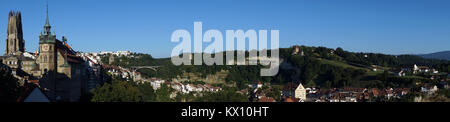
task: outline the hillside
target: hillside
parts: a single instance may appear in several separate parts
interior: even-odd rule
[[[422,54],[418,56],[420,56],[424,58],[433,59],[439,59],[446,60],[450,60],[450,51],[441,51],[443,52],[439,52],[427,54]]]
[[[351,52],[345,51],[341,48],[334,49],[323,47],[294,46],[290,48],[280,48],[280,58],[283,60],[278,74],[272,77],[261,77],[259,73],[263,66],[259,65],[253,66],[242,66],[230,65],[220,66],[216,65],[212,66],[202,65],[188,65],[174,66],[171,62],[169,58],[161,59],[155,59],[146,54],[141,54],[133,58],[121,57],[115,59],[113,65],[119,65],[125,67],[136,65],[157,65],[162,66],[158,71],[146,70],[139,70],[147,77],[156,77],[171,80],[180,80],[203,81],[211,83],[234,84],[240,88],[246,88],[248,83],[252,83],[256,81],[260,81],[275,84],[283,84],[294,81],[301,82],[307,86],[314,86],[326,88],[355,87],[412,87],[416,81],[425,81],[422,79],[415,79],[395,78],[393,72],[398,69],[411,67],[415,64],[422,66],[427,66],[442,72],[449,72],[450,68],[450,61],[430,59],[426,59],[419,56],[411,55],[402,55],[396,56],[383,54],[371,53]],[[376,67],[378,70],[374,71],[372,67]]]

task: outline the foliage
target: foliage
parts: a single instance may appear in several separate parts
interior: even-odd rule
[[[8,69],[2,64],[0,64],[0,102],[15,102],[16,98],[17,98],[18,94],[17,90],[19,89],[19,84],[17,79],[13,77],[10,70],[6,70]]]
[[[205,82],[201,81],[184,81],[183,84],[191,84],[196,85],[201,84],[202,85],[207,84]]]
[[[164,84],[163,84],[160,86],[162,87],[157,90],[156,91],[157,96],[156,97],[156,101],[161,102],[170,102],[174,101],[170,98],[170,96],[174,90],[168,86]]]
[[[103,86],[99,86],[91,91],[92,95],[92,97],[91,101],[94,102],[169,102],[174,101],[174,100],[170,98],[171,93],[172,95],[173,89],[163,83],[161,86],[162,87],[155,91],[151,85],[150,83],[145,83],[137,84],[133,82],[123,81],[119,81],[121,80],[114,79],[112,83],[111,84],[107,83],[106,82]]]
[[[102,86],[97,86],[97,88],[91,91],[93,95],[91,102],[136,102],[141,101],[141,97],[142,95],[138,88],[133,84],[130,82],[120,81],[114,80],[111,84],[107,83],[106,83]]]
[[[276,101],[281,101],[281,94],[282,88],[280,87],[270,87],[272,88],[268,88],[266,91],[268,92],[266,92],[266,96],[274,98]]]
[[[153,88],[151,84],[146,82],[147,83],[138,84],[137,87],[141,93],[142,97],[141,95],[141,101],[144,102],[154,102],[158,101],[156,99],[157,96],[154,89]]]
[[[293,48],[280,48],[280,57],[283,60],[282,65],[287,65],[291,68],[280,68],[279,73],[273,77],[260,77],[260,70],[265,66],[257,65],[244,66],[240,65],[218,65],[208,66],[204,64],[200,65],[186,65],[176,66],[171,63],[170,58],[154,59],[149,55],[145,54],[137,54],[133,57],[122,57],[116,58],[115,64],[124,67],[146,65],[155,65],[162,66],[156,71],[146,69],[138,70],[148,77],[156,77],[168,80],[181,77],[185,73],[192,73],[200,77],[204,78],[208,75],[214,74],[225,70],[228,74],[224,80],[229,84],[235,84],[240,89],[246,88],[248,84],[256,81],[269,82],[273,84],[283,84],[294,81],[296,82],[301,81],[307,87],[335,88],[346,87],[376,87],[380,88],[389,87],[408,87],[417,82],[431,82],[425,79],[406,77],[401,78],[393,76],[389,71],[387,76],[384,72],[372,72],[371,66],[383,67],[383,71],[394,69],[398,69],[407,67],[411,67],[415,64],[422,66],[428,66],[443,72],[449,72],[450,68],[450,62],[443,60],[425,59],[418,56],[410,55],[389,55],[373,53],[352,52],[346,51],[341,48],[332,49],[324,47],[315,47],[299,46],[304,55],[292,55]]]
[[[236,88],[228,87],[224,87],[222,91],[214,92],[207,92],[203,93],[203,96],[198,97],[193,101],[198,102],[247,102],[249,101],[247,96],[236,92],[237,90]]]

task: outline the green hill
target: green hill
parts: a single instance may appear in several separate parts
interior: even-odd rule
[[[252,83],[256,81],[269,82],[273,84],[278,84],[282,85],[288,82],[300,82],[308,86],[312,86],[328,88],[341,87],[364,87],[371,86],[384,87],[407,86],[412,86],[414,82],[424,81],[422,79],[416,80],[396,78],[388,71],[407,67],[411,67],[415,64],[422,66],[427,66],[431,68],[439,70],[441,72],[449,72],[450,68],[450,62],[443,60],[427,59],[413,55],[401,55],[397,56],[384,54],[353,52],[345,51],[341,48],[334,49],[323,47],[294,46],[290,48],[280,48],[280,57],[283,61],[278,74],[272,77],[260,77],[260,69],[264,67],[260,65],[252,66],[220,66],[216,65],[212,66],[202,65],[188,65],[174,66],[171,62],[169,58],[159,59],[153,59],[150,55],[138,53],[139,57],[129,58],[123,57],[117,58],[113,64],[127,67],[135,65],[157,65],[162,66],[157,72],[149,70],[142,70],[143,74],[149,77],[157,77],[169,80],[177,79],[192,80],[199,80],[211,83],[234,84],[241,88],[245,88],[248,83]],[[381,70],[373,71],[374,66]],[[293,51],[297,48],[299,52]],[[396,82],[404,80],[406,82]],[[387,74],[382,71],[387,71]]]
[[[439,52],[427,54],[418,55],[424,58],[432,59],[436,59],[449,60],[450,62],[450,51],[441,51],[443,52]]]

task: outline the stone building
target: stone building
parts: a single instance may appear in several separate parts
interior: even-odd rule
[[[21,17],[21,13],[19,12],[10,11],[9,16],[8,26],[7,33],[7,38],[6,42],[5,55],[21,55],[21,53],[25,52],[23,35]]]
[[[31,71],[32,67],[32,65],[35,61],[35,59],[27,52],[25,52],[23,35],[21,17],[21,13],[19,12],[10,11],[9,14],[7,33],[7,37],[5,45],[6,47],[4,56],[0,56],[1,63],[5,64],[11,68],[13,74],[22,77],[26,74],[22,72],[27,72]],[[20,83],[23,84],[23,81]],[[29,55],[24,55],[27,54]]]
[[[56,38],[56,35],[52,33],[47,10],[46,22],[44,28],[39,37],[39,47],[38,52],[30,53],[25,51],[22,29],[20,12],[10,12],[9,17],[8,29],[5,55],[0,57],[1,62],[9,67],[13,70],[13,74],[23,82],[26,83],[30,80],[38,80],[40,88],[44,91],[51,101],[79,101],[81,96],[89,91],[88,85],[89,77],[90,76],[88,71],[89,67],[88,63],[72,49],[72,47],[68,45],[67,38],[62,37],[62,41]]]

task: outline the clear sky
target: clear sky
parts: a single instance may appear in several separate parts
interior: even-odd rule
[[[203,31],[210,29],[219,29],[225,36],[225,30],[248,29],[275,29],[280,30],[280,47],[289,47],[295,44],[311,46],[323,46],[332,48],[341,47],[346,50],[358,52],[369,52],[393,54],[416,54],[450,50],[450,0],[445,0],[49,0],[49,9],[50,23],[60,40],[62,35],[68,38],[74,49],[85,52],[89,52],[127,50],[144,53],[148,53],[156,57],[169,57],[173,47],[178,44],[170,42],[171,33],[178,29],[187,29],[193,34],[193,21],[203,21]],[[45,20],[45,0],[0,0],[0,54],[4,54],[8,19],[8,11],[13,10],[21,10],[26,50],[33,53],[38,47],[38,37],[43,28]]]

